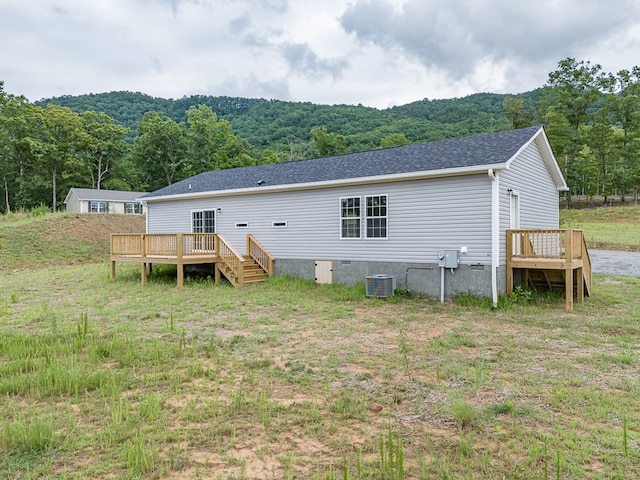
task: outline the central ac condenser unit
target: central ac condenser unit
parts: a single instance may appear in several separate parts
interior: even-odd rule
[[[377,274],[379,275],[367,276],[366,279],[366,297],[373,297],[384,298],[395,294],[396,284],[396,277],[384,274]]]

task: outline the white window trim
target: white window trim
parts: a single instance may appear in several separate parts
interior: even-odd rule
[[[108,213],[109,209],[109,203],[105,201],[90,201],[89,204],[89,212],[92,213]],[[94,211],[93,208],[93,204],[96,204],[98,207],[98,209]],[[104,210],[100,210],[98,205],[104,205]]]
[[[143,208],[142,209],[142,204],[139,202],[125,202],[124,205],[124,213],[127,214],[142,214]],[[128,204],[133,206],[133,211],[130,213],[127,212],[127,208]],[[136,206],[138,206],[139,210],[139,212],[135,212]]]
[[[362,213],[362,196],[358,195],[353,195],[347,196],[340,197],[339,202],[339,236],[340,240],[352,241],[356,240],[360,240],[363,238],[362,231],[362,222],[363,218]],[[346,199],[351,199],[354,198],[358,198],[360,201],[360,207],[359,205],[360,214],[358,218],[359,222],[359,236],[355,237],[347,237],[343,236],[342,225],[342,219],[343,221],[342,212],[342,201]]]
[[[363,202],[362,208],[364,211],[364,238],[368,240],[380,241],[387,240],[390,238],[389,231],[389,195],[385,193],[384,194],[368,194],[363,196]],[[386,215],[383,217],[368,217],[367,212],[367,197],[386,197]],[[367,220],[370,218],[386,218],[386,235],[383,237],[369,237],[368,235]]]
[[[202,212],[209,211],[213,211],[214,213],[214,232],[218,231],[217,230],[217,211],[215,207],[210,208],[192,209],[190,211],[190,232],[193,233],[200,233],[198,232],[194,232],[193,218],[193,214],[197,212],[204,213]],[[203,216],[203,230],[204,228],[204,214]]]

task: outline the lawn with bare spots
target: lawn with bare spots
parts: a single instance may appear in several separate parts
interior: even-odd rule
[[[563,297],[535,296],[526,304],[505,303],[503,309],[491,310],[479,299],[476,305],[439,302],[421,297],[397,297],[385,301],[365,298],[363,287],[323,286],[284,277],[244,290],[190,279],[180,291],[158,271],[141,287],[136,266],[124,266],[115,282],[109,281],[106,264],[2,274],[3,295],[0,299],[0,407],[5,414],[0,429],[0,475],[7,478],[190,478],[209,479],[318,478],[387,478],[544,478],[544,472],[564,478],[632,478],[640,476],[640,310],[635,302],[640,285],[638,278],[596,277],[593,297],[565,313]],[[401,451],[402,477],[397,468],[397,451]]]

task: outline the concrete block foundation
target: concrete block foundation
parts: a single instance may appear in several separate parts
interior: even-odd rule
[[[372,262],[341,260],[333,260],[333,283],[344,284],[364,283],[367,276],[379,274],[385,274],[395,276],[397,286],[407,291],[440,298],[441,278],[441,269],[435,264],[391,262]],[[491,265],[461,263],[457,269],[445,269],[445,298],[450,299],[459,294],[466,293],[484,297],[491,297]],[[276,274],[284,274],[305,279],[315,279],[315,260],[301,259],[276,259],[275,264]],[[506,287],[506,271],[504,265],[498,269],[498,291],[504,294]]]

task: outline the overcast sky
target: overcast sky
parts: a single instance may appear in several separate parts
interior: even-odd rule
[[[560,60],[569,57],[601,64],[605,71],[616,72],[640,64],[640,0],[303,0],[0,0],[0,78],[7,93],[26,96],[31,101],[57,96],[127,90],[169,99],[193,95],[221,95],[301,101],[326,104],[358,104],[382,108],[424,99],[461,97],[475,92],[520,93],[543,85]]]

